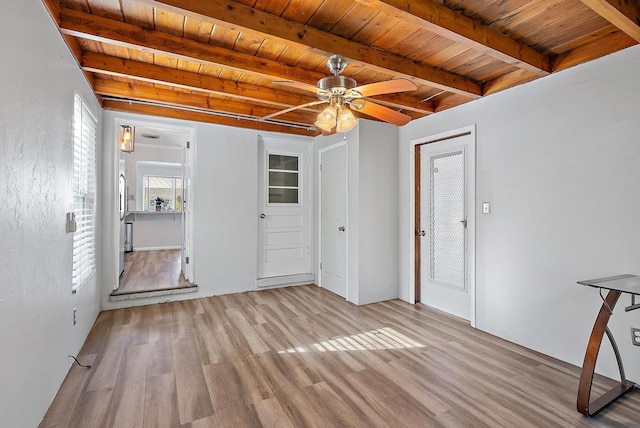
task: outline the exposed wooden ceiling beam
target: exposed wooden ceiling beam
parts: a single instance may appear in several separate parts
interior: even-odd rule
[[[537,77],[531,73],[521,69],[519,69],[484,83],[484,90],[485,96],[502,91],[507,89],[536,79]]]
[[[553,65],[554,72],[562,71],[566,69],[604,56],[637,44],[635,41],[622,31],[616,31],[606,37],[602,37],[598,39],[562,54],[555,58]]]
[[[638,42],[640,42],[640,8],[637,2],[622,0],[580,0],[587,6],[600,15],[610,23],[624,32]]]
[[[285,108],[310,102],[317,98],[259,86],[172,68],[91,52],[83,52],[80,66],[85,70],[98,74],[109,75],[171,86],[241,99],[254,102],[265,103]]]
[[[274,113],[280,109],[269,108],[227,99],[215,98],[178,91],[173,91],[146,85],[130,85],[124,82],[101,79],[95,79],[94,86],[94,91],[101,95],[168,105],[173,106],[186,107],[238,116],[249,119],[256,119]],[[315,122],[317,114],[301,111],[294,111],[278,117],[277,121],[309,126]]]
[[[207,65],[228,68],[241,72],[247,71],[271,79],[293,80],[315,85],[317,81],[326,76],[321,73],[296,67],[289,67],[278,62],[187,39],[169,34],[74,10],[62,8],[60,14],[60,31],[66,34],[99,42],[140,50],[149,53],[162,54],[181,59],[202,63]]]
[[[247,100],[286,108],[307,103],[316,100],[316,97],[297,94],[289,91],[275,89],[257,85],[243,83],[173,68],[91,52],[83,52],[81,62],[81,66],[84,70],[96,73],[128,78],[167,85]],[[389,94],[376,101],[396,109],[402,109],[416,112],[423,115],[433,112],[432,105],[421,103],[414,97],[401,94]],[[306,110],[319,110],[314,107]],[[284,90],[287,86],[281,86]]]
[[[60,12],[60,29],[63,34],[144,51],[161,54],[218,67],[223,67],[259,75],[271,80],[292,80],[314,85],[327,74],[292,66],[288,66],[278,62],[191,40],[117,21],[78,11],[62,8]],[[397,96],[380,95],[375,98],[399,108],[408,109],[426,114],[430,112],[417,98],[401,94]]]
[[[102,103],[105,109],[146,115],[171,118],[191,121],[208,123],[273,132],[292,134],[311,137],[319,135],[321,133],[315,129],[301,128],[296,128],[270,123],[214,115],[203,112],[190,111],[176,108],[132,103],[121,101],[107,99]]]
[[[275,38],[297,48],[319,52],[326,56],[335,53],[364,64],[371,68],[386,73],[399,74],[406,78],[422,80],[425,84],[477,99],[482,93],[481,85],[473,80],[426,65],[417,63],[409,59],[378,50],[373,47],[359,43],[301,24],[228,0],[210,0],[205,2],[198,0],[143,0],[144,2],[160,8],[208,22],[247,29],[259,33],[264,37]]]
[[[358,2],[382,11],[389,15],[422,27],[432,32],[490,56],[499,60],[540,76],[548,75],[551,70],[550,59],[532,48],[446,7],[431,1],[411,0],[355,0]]]

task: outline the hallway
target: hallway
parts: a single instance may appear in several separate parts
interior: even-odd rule
[[[120,287],[111,294],[113,295],[120,295],[191,287],[191,284],[183,277],[181,269],[181,250],[177,249],[167,250],[137,251],[125,253],[125,261],[124,272],[120,279]]]

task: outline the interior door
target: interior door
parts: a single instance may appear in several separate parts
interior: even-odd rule
[[[191,214],[191,195],[190,150],[190,143],[188,141],[182,151],[182,210],[182,243],[181,266],[183,275],[186,280],[190,281],[192,280],[191,275],[190,245],[191,235],[190,237]]]
[[[308,167],[309,163],[309,143],[296,143],[263,142],[260,159],[260,185],[259,240],[259,266],[258,273],[260,278],[266,278],[310,273],[310,200]]]
[[[320,181],[321,203],[320,211],[321,221],[321,263],[320,270],[321,276],[320,285],[346,299],[347,241],[346,218],[347,196],[347,158],[346,143],[337,147],[321,152],[320,167]]]
[[[469,272],[468,253],[468,207],[473,205],[468,199],[468,167],[466,135],[443,142],[420,146],[420,302],[465,319],[469,320],[471,306],[468,283]]]

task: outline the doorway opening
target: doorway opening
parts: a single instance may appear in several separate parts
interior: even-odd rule
[[[133,152],[119,151],[119,217],[118,279],[110,296],[137,295],[144,296],[148,293],[169,292],[193,287],[190,254],[191,195],[190,156],[192,129],[166,127],[153,124],[127,123],[131,127],[134,141]]]
[[[419,302],[470,321],[475,326],[475,128],[471,127],[414,141],[412,149],[414,172],[414,212],[412,230],[414,236],[413,248],[414,302]]]

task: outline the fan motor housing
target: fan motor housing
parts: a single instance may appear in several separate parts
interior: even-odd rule
[[[329,76],[324,78],[323,78],[318,81],[318,86],[320,89],[328,91],[335,95],[341,95],[345,94],[349,90],[354,88],[358,85],[355,80],[349,77],[343,76]]]

